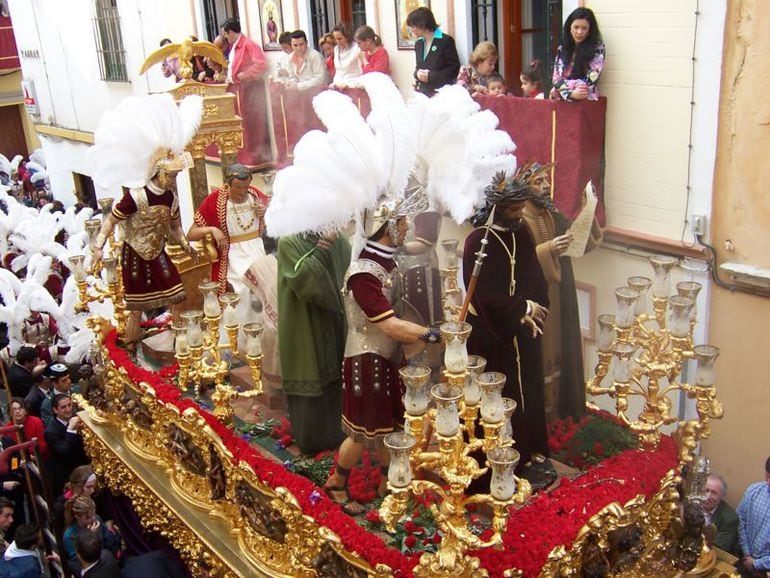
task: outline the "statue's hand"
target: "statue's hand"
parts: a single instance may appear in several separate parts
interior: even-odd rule
[[[559,256],[563,255],[567,250],[573,238],[571,233],[566,233],[563,235],[558,236],[551,240],[552,246],[553,248]]]
[[[531,329],[532,333],[532,337],[535,338],[539,335],[543,335],[543,330],[531,316],[525,315],[521,321],[522,324],[527,326]]]

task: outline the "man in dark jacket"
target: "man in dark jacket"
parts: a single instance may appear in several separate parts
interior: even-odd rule
[[[711,473],[708,477],[706,485],[706,497],[703,506],[707,524],[712,524],[718,529],[714,542],[715,546],[734,555],[739,555],[739,519],[737,513],[723,500],[727,493],[727,485],[725,479],[717,473]]]
[[[12,397],[19,397],[24,398],[33,387],[33,376],[42,374],[47,364],[39,358],[35,347],[23,346],[18,351],[15,358],[15,362],[11,366],[8,371],[8,382]]]
[[[108,550],[102,548],[102,542],[99,534],[90,530],[83,530],[78,533],[75,543],[76,554],[82,568],[80,576],[83,578],[120,578],[121,574],[117,563],[112,553]]]
[[[72,399],[67,394],[56,394],[51,403],[54,417],[45,428],[45,439],[51,453],[51,457],[48,463],[48,468],[52,478],[52,484],[53,494],[57,496],[61,494],[64,486],[75,467],[90,463],[83,447],[83,441],[79,431],[82,425],[80,418],[73,415]]]

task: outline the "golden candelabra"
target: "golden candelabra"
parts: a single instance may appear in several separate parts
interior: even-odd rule
[[[441,330],[446,344],[444,382],[430,387],[430,394],[437,407],[428,410],[430,369],[422,366],[406,366],[399,371],[406,386],[405,403],[408,433],[398,432],[387,435],[384,442],[390,453],[388,487],[391,493],[386,497],[380,509],[380,515],[389,531],[393,531],[395,523],[406,514],[409,495],[432,491],[440,497],[440,504],[431,509],[443,537],[437,553],[424,553],[413,573],[418,577],[460,577],[481,576],[478,559],[467,555],[467,550],[500,545],[511,504],[524,504],[531,494],[530,483],[513,475],[520,458],[504,420],[513,412],[512,400],[505,401],[501,394],[506,376],[495,372],[483,372],[486,362],[480,357],[467,355],[466,343],[471,331],[469,323],[448,322],[442,325]],[[468,505],[487,504],[493,511],[493,536],[484,541],[470,530],[467,513]],[[490,494],[467,495],[466,491],[473,480],[486,473],[491,466]],[[425,422],[430,423],[438,441],[438,451],[426,451]],[[442,479],[443,485],[424,479],[414,479],[413,472],[420,474],[429,471]],[[470,454],[481,450],[485,451],[489,467],[482,468]],[[484,430],[483,439],[476,436],[477,424]]]
[[[616,289],[617,309],[616,315],[599,315],[598,362],[593,377],[586,382],[586,392],[592,395],[606,394],[615,399],[617,415],[639,436],[643,447],[650,449],[657,447],[662,427],[676,422],[669,393],[683,391],[689,399],[694,399],[697,418],[680,422],[678,428],[682,462],[691,462],[697,442],[710,436],[710,420],[722,418],[723,408],[716,396],[714,364],[720,350],[712,345],[693,345],[693,332],[697,320],[696,299],[701,287],[698,282],[688,281],[677,283],[677,295],[670,295],[670,271],[677,262],[673,257],[655,256],[650,259],[654,272],[654,278],[630,277],[627,286]],[[683,368],[689,360],[696,360],[694,380],[691,384],[680,381]],[[629,398],[633,396],[643,397],[644,406],[636,418],[629,416]],[[647,313],[650,287],[652,291],[653,316]],[[608,378],[612,364],[611,384],[602,385]]]
[[[238,354],[238,337],[240,326],[236,309],[239,302],[239,295],[229,292],[217,298],[218,282],[206,281],[198,286],[203,295],[203,310],[189,310],[180,314],[185,323],[178,322],[171,325],[175,335],[175,356],[180,366],[179,387],[184,391],[191,380],[196,388],[196,398],[200,398],[204,384],[214,382],[215,391],[212,395],[215,416],[228,426],[233,424],[234,412],[230,403],[233,399],[255,397],[262,394],[261,373],[262,352],[260,343],[262,324],[252,323],[243,325],[247,346],[246,358],[254,383],[254,389],[247,391],[239,391],[226,382],[230,369],[230,363],[222,357],[222,350],[229,349],[233,357]],[[220,326],[224,326],[228,342],[220,343]]]
[[[110,299],[113,304],[116,323],[119,337],[124,334],[127,317],[124,289],[122,279],[122,269],[119,257],[123,245],[112,234],[103,248],[103,257],[101,261],[91,264],[90,269],[86,269],[86,254],[71,255],[68,260],[79,294],[79,303],[75,306],[76,312],[84,312],[88,310],[88,304],[95,301],[101,303],[106,299]],[[95,235],[98,231],[97,225],[100,221],[93,219],[86,222],[86,229],[89,234],[89,247],[92,252],[95,245]],[[88,283],[89,274],[101,282]]]

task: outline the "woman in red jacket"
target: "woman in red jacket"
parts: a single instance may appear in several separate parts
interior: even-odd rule
[[[10,413],[12,420],[5,425],[19,425],[23,427],[21,434],[24,441],[30,440],[37,437],[41,457],[44,462],[49,458],[50,454],[44,436],[44,426],[41,419],[35,416],[29,415],[26,403],[22,398],[13,397],[10,406]]]

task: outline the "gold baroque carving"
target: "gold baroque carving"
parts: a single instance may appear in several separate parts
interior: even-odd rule
[[[585,576],[587,571],[596,576],[628,577],[661,575],[663,569],[669,574],[672,568],[666,541],[662,537],[666,535],[679,507],[676,485],[680,480],[673,469],[663,478],[659,491],[647,501],[641,494],[623,505],[616,503],[610,504],[593,516],[580,531],[569,550],[563,546],[554,548],[540,574],[540,578],[553,577],[574,577]]]
[[[203,543],[193,531],[189,528],[136,476],[121,461],[89,428],[83,428],[82,432],[86,449],[91,458],[94,471],[103,479],[107,481],[107,485],[115,492],[126,495],[131,501],[145,528],[157,532],[167,538],[180,553],[194,578],[238,578],[236,574],[229,568]]]

